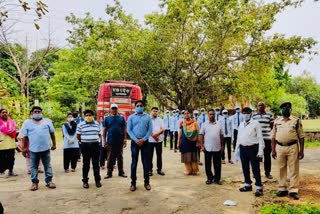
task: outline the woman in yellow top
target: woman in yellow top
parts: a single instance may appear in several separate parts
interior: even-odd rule
[[[17,175],[13,170],[14,163],[15,159],[14,154],[15,156],[15,150],[16,146],[15,141],[16,134],[15,125],[15,121],[9,118],[8,117],[8,111],[5,109],[0,109],[0,178],[7,178],[9,174],[9,176],[17,176]],[[5,172],[8,168],[9,172],[7,176]]]

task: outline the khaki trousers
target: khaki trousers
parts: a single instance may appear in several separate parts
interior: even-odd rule
[[[283,146],[277,145],[276,147],[277,159],[279,178],[279,186],[278,190],[280,191],[284,191],[288,190],[289,192],[296,193],[298,192],[299,184],[299,169],[298,150],[299,152],[298,144],[293,144],[295,145],[287,146]],[[287,180],[287,169],[288,167],[288,173],[289,185],[288,187]]]
[[[184,163],[185,165],[187,175],[188,174],[196,173],[199,172],[198,162],[190,162],[186,163]]]

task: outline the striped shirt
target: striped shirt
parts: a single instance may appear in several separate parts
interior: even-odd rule
[[[262,131],[263,137],[266,140],[271,140],[271,131],[270,124],[274,123],[273,115],[271,113],[267,112],[266,112],[262,115],[261,115],[257,112],[252,115],[252,118],[260,123]]]
[[[98,123],[94,121],[90,124],[87,123],[87,121],[82,121],[84,122],[80,122],[80,123],[77,127],[77,134],[80,135],[81,135],[81,142],[89,143],[92,142],[99,142],[100,138],[99,139],[100,131],[100,127]]]

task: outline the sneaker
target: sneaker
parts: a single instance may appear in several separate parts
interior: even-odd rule
[[[255,193],[255,196],[258,197],[262,196],[263,194],[263,190],[261,189],[257,189]]]
[[[87,183],[83,183],[83,188],[89,189],[87,188],[89,188],[89,184]]]
[[[245,192],[252,191],[252,186],[244,186],[240,188],[239,189],[240,192]]]
[[[276,197],[284,197],[288,195],[288,191],[278,191],[276,195],[278,196]]]
[[[18,176],[14,171],[10,171],[12,172],[9,172],[8,176]]]
[[[8,178],[8,175],[7,175],[3,173],[4,174],[0,174],[0,178]]]
[[[289,192],[289,197],[290,197],[294,200],[299,200],[299,198],[297,194],[298,193],[292,192],[290,194]]]

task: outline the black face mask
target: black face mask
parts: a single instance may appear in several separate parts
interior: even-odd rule
[[[285,117],[289,117],[290,115],[290,109],[281,109],[281,114]]]

